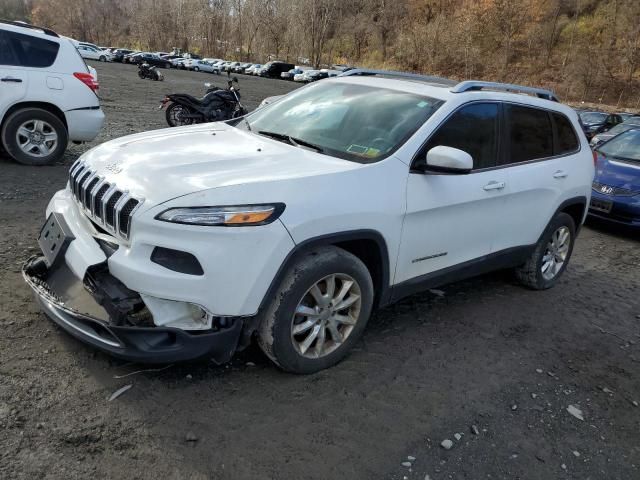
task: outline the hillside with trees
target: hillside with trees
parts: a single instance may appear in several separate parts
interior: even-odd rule
[[[76,38],[107,46],[126,46],[155,51],[176,47],[214,57],[261,61],[275,58],[297,62],[303,57],[315,65],[338,63],[421,72],[460,79],[474,78],[536,85],[554,89],[563,100],[612,104],[637,109],[640,105],[638,74],[640,63],[640,0],[256,0],[4,0],[0,6],[0,17],[27,20]]]

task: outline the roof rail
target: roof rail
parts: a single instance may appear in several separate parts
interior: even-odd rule
[[[560,102],[556,96],[552,91],[544,89],[513,84],[501,83],[496,82],[472,81],[463,81],[454,86],[451,90],[452,93],[459,93],[471,91],[476,91],[485,89],[496,90],[519,93],[524,93],[537,96],[537,97],[553,101]]]
[[[32,25],[25,22],[19,21],[12,21],[0,19],[0,23],[21,27],[37,30],[41,30],[43,32],[47,35],[55,37],[60,37],[57,33],[50,29],[42,27]]]
[[[383,70],[367,69],[356,68],[343,72],[336,76],[340,77],[347,76],[355,76],[359,75],[364,76],[385,76],[401,78],[406,78],[412,80],[435,84],[450,86],[456,85],[456,82],[452,80],[440,77],[419,74],[404,72]]]

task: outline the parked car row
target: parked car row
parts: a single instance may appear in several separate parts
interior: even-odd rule
[[[640,115],[625,113],[610,113],[588,110],[577,110],[581,126],[592,148],[596,167],[588,213],[589,217],[632,228],[640,228]]]

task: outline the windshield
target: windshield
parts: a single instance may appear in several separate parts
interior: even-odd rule
[[[247,117],[247,123],[237,123],[238,127],[250,128],[253,133],[272,134],[267,136],[293,139],[292,144],[311,144],[316,151],[348,160],[364,163],[371,163],[383,159],[398,148],[442,105],[443,101],[420,95],[399,91],[355,84],[329,81],[314,84],[288,95],[280,101],[257,110]]]
[[[608,157],[612,157],[622,159],[631,160],[636,162],[640,162],[640,130],[629,130],[605,143],[600,147],[595,150]]]
[[[580,118],[584,124],[602,123],[607,119],[607,114],[599,112],[581,112],[579,114]]]

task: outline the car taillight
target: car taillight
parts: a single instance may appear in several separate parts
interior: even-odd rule
[[[594,166],[597,166],[597,154],[595,150],[592,150]]]
[[[81,72],[77,72],[72,75],[87,85],[95,93],[99,88],[99,84],[97,80],[89,73]]]

